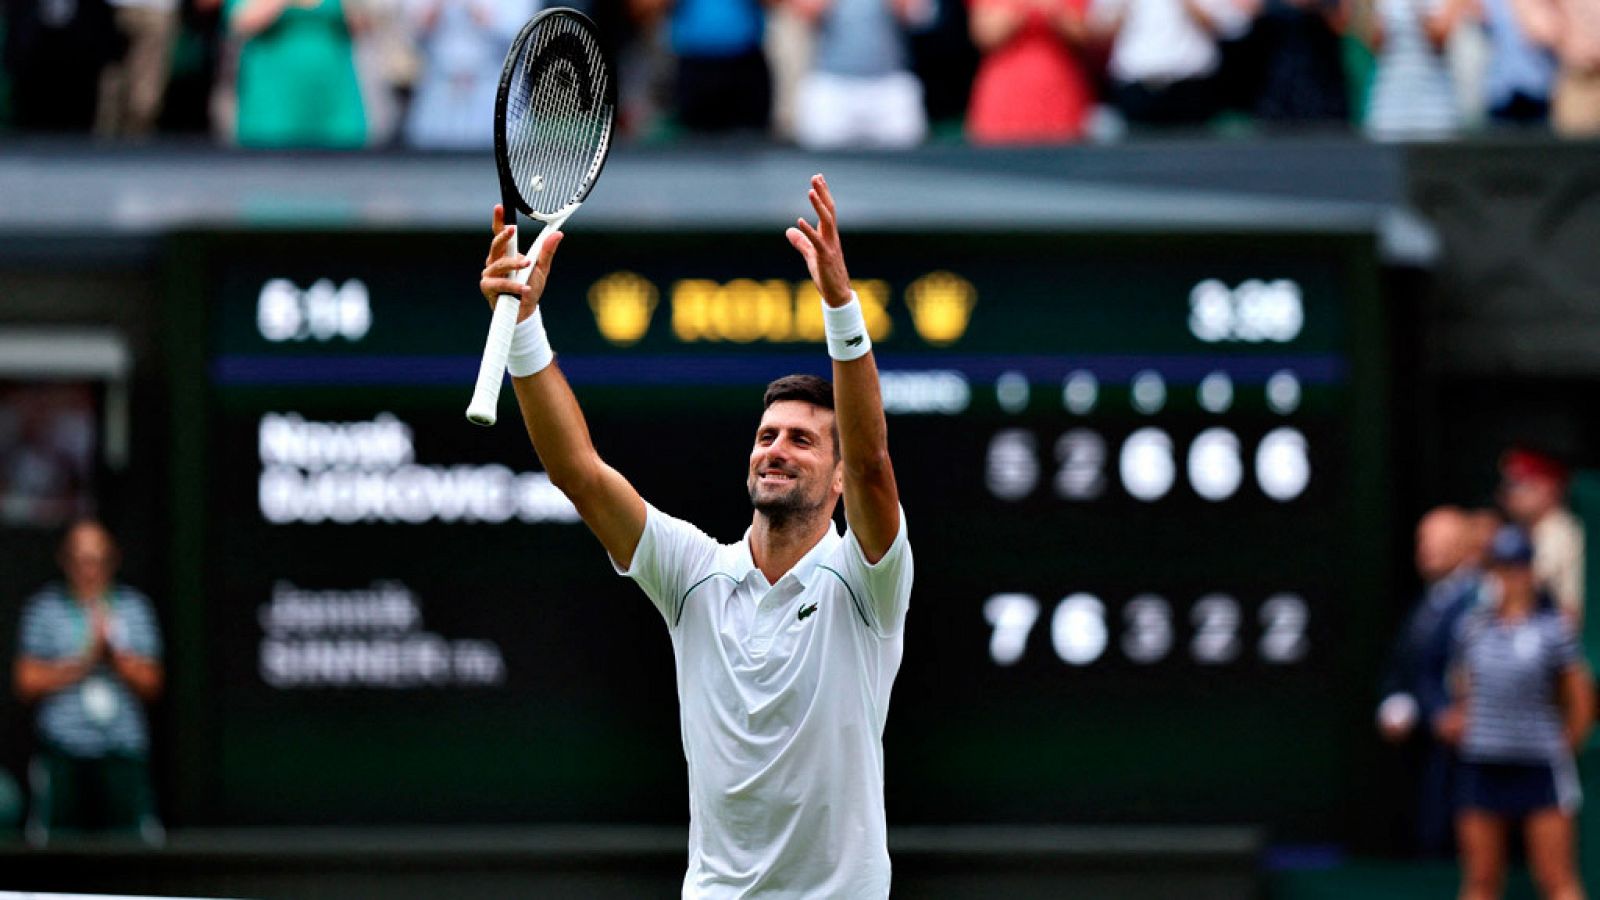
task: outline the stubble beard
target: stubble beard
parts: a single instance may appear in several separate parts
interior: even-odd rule
[[[764,516],[772,528],[781,531],[796,523],[808,521],[821,509],[822,504],[807,497],[800,482],[796,482],[793,488],[776,496],[763,498],[759,492],[759,480],[752,478],[747,486],[749,497],[756,512]]]

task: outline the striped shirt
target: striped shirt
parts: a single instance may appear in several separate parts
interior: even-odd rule
[[[1382,140],[1409,140],[1445,138],[1460,130],[1462,118],[1453,82],[1444,55],[1432,45],[1424,29],[1424,20],[1440,6],[1439,0],[1377,0],[1376,7],[1384,38],[1377,59],[1377,70],[1371,89],[1366,125],[1369,135]]]
[[[78,758],[98,758],[110,755],[145,756],[148,750],[148,730],[141,701],[108,663],[102,660],[86,678],[40,700],[36,724],[40,740],[55,749]],[[47,662],[60,662],[84,655],[91,643],[91,623],[88,611],[59,584],[51,584],[32,597],[24,606],[20,624],[19,655]],[[139,591],[120,585],[111,589],[105,602],[109,618],[108,636],[113,648],[149,659],[160,659],[162,643],[149,600]]]
[[[1467,724],[1461,750],[1462,758],[1472,762],[1501,763],[1556,763],[1569,756],[1558,700],[1559,677],[1566,668],[1583,663],[1582,647],[1567,620],[1559,613],[1543,609],[1518,622],[1504,621],[1487,606],[1464,618],[1458,633],[1456,658],[1468,677]]]

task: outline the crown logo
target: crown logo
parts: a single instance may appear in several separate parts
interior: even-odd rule
[[[594,283],[589,290],[588,299],[600,333],[608,342],[620,346],[629,346],[644,338],[658,302],[658,289],[648,280],[633,273],[624,271],[611,274]]]
[[[928,343],[937,346],[946,346],[959,340],[967,329],[977,296],[974,286],[964,278],[946,271],[936,271],[914,281],[906,290],[906,301],[911,311],[916,332]]]

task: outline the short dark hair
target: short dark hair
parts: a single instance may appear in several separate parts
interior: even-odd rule
[[[835,411],[834,392],[830,381],[815,375],[798,373],[781,377],[769,383],[764,393],[763,410],[770,408],[775,403],[785,401],[800,401],[831,411]],[[836,419],[830,429],[835,460],[842,458]]]
[[[766,388],[763,401],[764,410],[777,402],[789,400],[797,400],[830,410],[835,408],[834,402],[833,385],[827,380],[811,374],[791,374],[772,381]]]

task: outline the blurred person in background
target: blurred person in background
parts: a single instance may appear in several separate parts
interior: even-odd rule
[[[148,777],[149,736],[144,707],[158,698],[163,687],[162,645],[151,604],[143,594],[114,580],[120,553],[110,534],[97,521],[81,520],[69,527],[57,557],[66,581],[48,585],[26,602],[21,615],[13,690],[24,703],[36,705],[37,749],[30,767],[31,803],[25,835],[38,846],[65,832],[104,829],[135,834],[150,843],[162,839]]]
[[[1435,140],[1450,137],[1461,129],[1463,116],[1445,50],[1450,37],[1468,11],[1471,0],[1377,0],[1369,38],[1376,52],[1376,69],[1367,110],[1366,131],[1379,140]]]
[[[1087,19],[1087,0],[972,0],[969,16],[970,37],[982,55],[972,89],[966,125],[967,136],[975,145],[1073,143],[1082,139],[1096,98],[1086,62],[1090,35]]]
[[[3,53],[11,94],[12,126],[23,131],[88,133],[94,123],[102,70],[111,62],[122,58],[124,48],[106,0],[3,0],[5,39]]]
[[[632,15],[645,27],[664,20],[667,25],[671,48],[676,57],[674,107],[677,125],[692,131],[711,133],[767,130],[770,124],[773,87],[763,47],[765,16],[760,0],[629,0]]]
[[[1456,758],[1453,748],[1440,740],[1436,730],[1452,703],[1447,680],[1457,625],[1476,603],[1483,576],[1474,559],[1471,526],[1467,514],[1457,507],[1445,506],[1429,511],[1416,526],[1415,565],[1424,585],[1423,593],[1397,636],[1383,684],[1383,699],[1376,714],[1380,733],[1388,743],[1416,748],[1420,761],[1415,825],[1418,850],[1424,856],[1444,856],[1450,852],[1455,818]]]
[[[224,15],[228,30],[241,41],[237,91],[236,136],[241,146],[268,148],[356,148],[364,145],[368,133],[355,64],[351,22],[343,0],[225,0]]]
[[[116,28],[126,49],[120,58],[112,61],[101,71],[95,127],[96,135],[109,138],[145,138],[154,132],[161,109],[170,71],[172,52],[180,21],[179,0],[111,0]]]
[[[1528,36],[1536,43],[1553,51],[1560,65],[1552,98],[1551,121],[1555,131],[1563,136],[1579,137],[1600,135],[1600,3],[1595,0],[1516,0],[1520,21]]]
[[[1503,455],[1500,464],[1501,478],[1500,499],[1508,516],[1531,535],[1534,548],[1533,569],[1540,586],[1549,592],[1557,608],[1569,617],[1575,626],[1581,626],[1585,610],[1585,538],[1582,524],[1565,505],[1570,476],[1568,469],[1552,456],[1526,448],[1514,448]]]
[[[919,15],[926,0],[787,0],[788,4],[815,28],[812,66],[799,85],[793,127],[797,143],[808,149],[837,149],[847,147],[909,147],[921,142],[928,131],[921,84],[910,70],[904,25]]]
[[[1572,622],[1539,602],[1531,542],[1524,529],[1510,524],[1497,531],[1490,553],[1484,604],[1462,621],[1455,648],[1457,701],[1444,718],[1444,737],[1458,744],[1461,760],[1458,826],[1464,900],[1487,900],[1501,896],[1506,879],[1508,831],[1519,822],[1523,827],[1530,870],[1543,895],[1554,900],[1579,900],[1584,894],[1577,874],[1574,818],[1582,799],[1572,757],[1585,743],[1594,718],[1594,685]]]
[[[1248,0],[1254,20],[1242,51],[1249,62],[1249,92],[1247,108],[1260,121],[1281,125],[1302,125],[1320,123],[1347,123],[1350,115],[1340,32],[1345,18],[1342,0]]]
[[[1487,507],[1470,509],[1466,513],[1468,531],[1469,561],[1480,570],[1487,568],[1489,554],[1496,532],[1506,523],[1498,509]]]
[[[1222,92],[1217,78],[1222,60],[1220,42],[1240,37],[1249,26],[1249,13],[1239,0],[1094,0],[1090,13],[1093,30],[1100,39],[1111,41],[1108,69],[1113,102],[1126,120],[1135,125],[1202,125],[1222,109]]]
[[[1550,96],[1557,72],[1557,65],[1553,52],[1530,40],[1517,14],[1518,0],[1480,0],[1483,28],[1490,45],[1490,55],[1485,87],[1487,113],[1492,123],[1509,126],[1542,126],[1548,122]]]
[[[492,117],[503,59],[518,31],[539,5],[533,0],[419,0],[407,11],[424,59],[406,121],[405,132],[408,144],[425,148],[490,148],[493,143]]]

